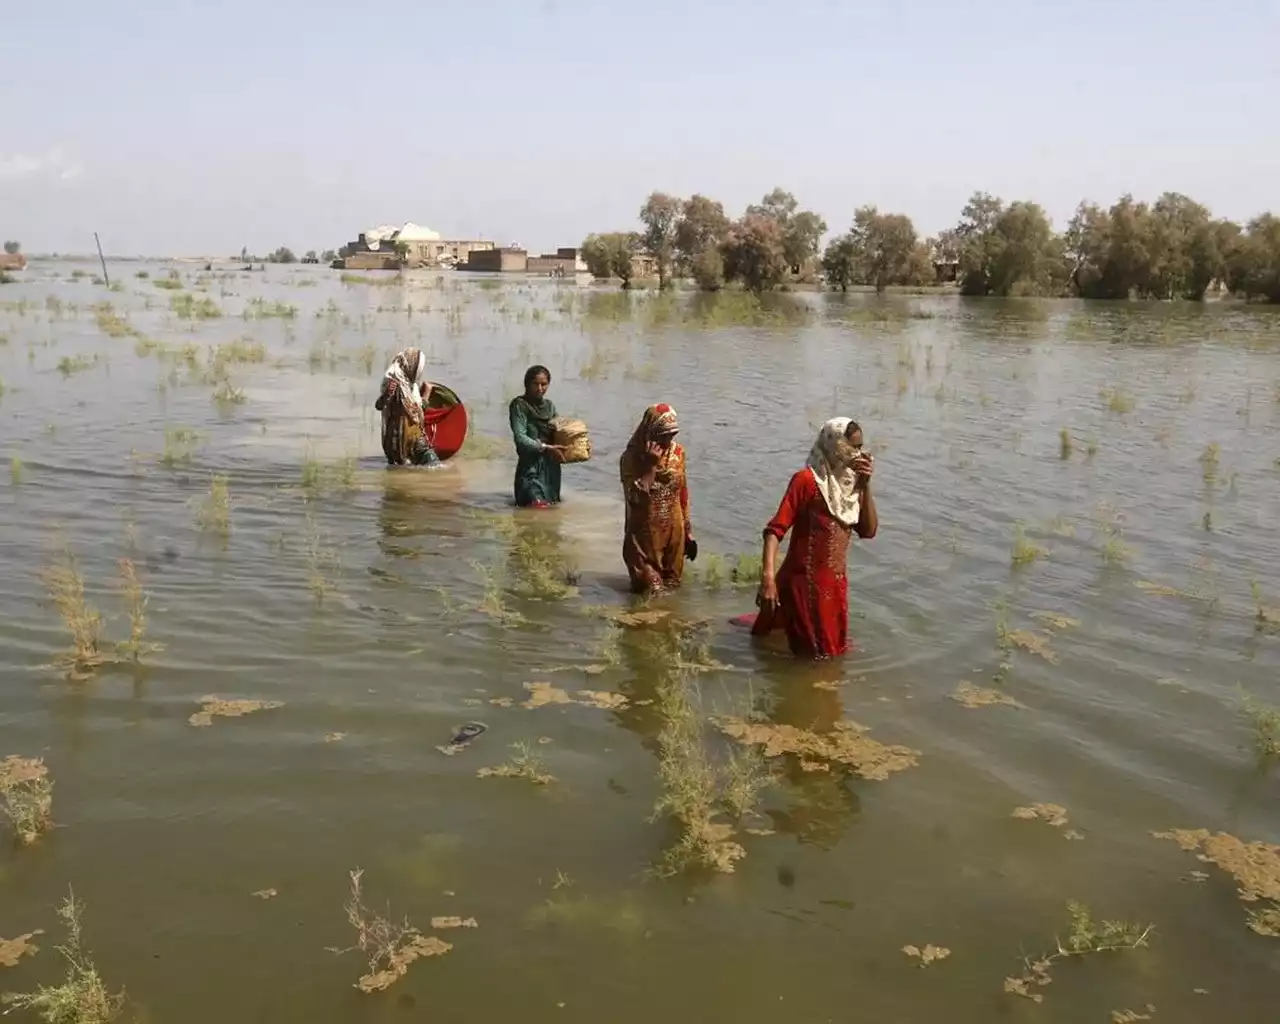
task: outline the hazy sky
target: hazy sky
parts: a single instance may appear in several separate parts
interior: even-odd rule
[[[1083,196],[1109,203],[1125,190],[1150,199],[1165,190],[1183,191],[1233,219],[1280,207],[1280,0],[1115,0],[868,3],[837,0],[485,0],[191,2],[187,0],[31,0],[5,4],[0,26],[0,237],[21,239],[28,251],[90,251],[94,229],[114,253],[199,254],[336,247],[369,225],[414,220],[452,236],[492,238],[539,248],[576,244],[591,230],[630,228],[648,191],[701,192],[722,200],[732,215],[777,184],[842,231],[861,203],[911,214],[922,233],[950,226],[973,189],[1040,201],[1060,224]]]

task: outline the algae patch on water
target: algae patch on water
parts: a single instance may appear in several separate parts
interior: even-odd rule
[[[241,717],[258,711],[274,709],[283,706],[283,702],[244,699],[238,700],[227,700],[214,695],[201,698],[201,711],[192,714],[188,720],[192,726],[205,727],[212,725],[214,717]]]
[[[948,958],[952,952],[947,948],[936,946],[932,944],[927,944],[922,948],[912,945],[905,945],[901,951],[909,957],[917,959],[921,968],[927,967],[934,963]]]
[[[1173,840],[1185,851],[1197,853],[1199,860],[1215,865],[1233,876],[1237,883],[1239,899],[1247,903],[1267,902],[1264,907],[1248,912],[1248,927],[1260,935],[1280,938],[1280,845],[1244,841],[1228,833],[1212,834],[1206,829],[1192,830],[1173,829],[1166,832],[1152,832],[1155,838]]]
[[[957,686],[950,697],[967,708],[974,709],[982,707],[1003,705],[1021,709],[1026,707],[1019,701],[997,689],[979,687],[964,679]]]
[[[567,705],[574,704],[608,710],[617,710],[628,706],[628,700],[624,695],[609,691],[577,690],[577,699],[569,695],[568,691],[544,682],[532,682],[523,684],[530,697],[521,705],[528,710],[551,705]],[[489,702],[496,706],[509,707],[512,702],[507,698],[494,698]]]
[[[0,967],[15,967],[23,956],[34,956],[40,948],[32,941],[36,936],[43,934],[42,930],[38,929],[34,931],[21,935],[13,939],[6,939],[0,938]]]
[[[839,722],[832,733],[820,734],[788,725],[748,721],[740,718],[723,717],[713,720],[723,733],[742,743],[761,747],[764,757],[795,755],[804,762],[846,764],[864,779],[885,780],[893,773],[917,766],[920,752],[901,745],[886,745],[868,736],[866,728],[852,721]]]
[[[1079,840],[1084,838],[1083,834],[1074,829],[1067,828],[1069,821],[1067,809],[1059,805],[1048,803],[1038,803],[1031,805],[1014,808],[1011,817],[1024,820],[1041,820],[1055,828],[1062,829],[1064,838],[1075,840]]]

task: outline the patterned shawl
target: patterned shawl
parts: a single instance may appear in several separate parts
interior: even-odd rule
[[[858,451],[849,443],[845,433],[851,421],[844,416],[828,420],[819,433],[807,461],[807,465],[831,515],[846,526],[856,525],[860,514],[860,496],[856,488],[856,474],[851,465]]]
[[[647,457],[647,445],[662,436],[675,434],[679,432],[678,418],[675,409],[667,403],[653,405],[647,409],[632,436],[620,460],[620,467],[623,484],[627,487],[646,474],[649,465]],[[665,451],[657,466],[656,479],[660,482],[665,482],[675,468],[679,466],[683,453],[680,445],[672,443]]]
[[[430,392],[431,385],[421,378],[426,366],[425,353],[416,348],[408,348],[396,355],[384,375],[384,389],[387,381],[394,382],[404,413],[416,422],[421,423],[423,416],[423,406]],[[384,418],[390,413],[389,406],[384,408]],[[420,392],[420,387],[426,389]]]

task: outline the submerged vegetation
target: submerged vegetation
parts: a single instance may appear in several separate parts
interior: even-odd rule
[[[1044,994],[1038,990],[1052,983],[1051,969],[1056,962],[1066,958],[1136,949],[1146,946],[1154,929],[1153,925],[1144,925],[1112,920],[1095,921],[1089,908],[1076,901],[1069,901],[1067,907],[1070,918],[1070,929],[1065,938],[1055,939],[1056,950],[1024,959],[1024,972],[1018,976],[1005,978],[1004,991],[1039,1003],[1044,1000]]]
[[[82,927],[83,908],[72,891],[59,907],[57,912],[66,930],[66,939],[55,948],[64,962],[66,972],[61,984],[42,985],[31,993],[5,993],[2,1001],[10,1007],[7,1014],[15,1009],[32,1012],[48,1024],[111,1024],[121,1018],[126,1002],[125,994],[108,989],[83,942]]]
[[[0,810],[8,820],[19,842],[29,845],[33,843],[52,827],[52,793],[53,785],[43,760],[39,758],[23,758],[10,754],[0,764]]]
[[[350,889],[345,908],[347,921],[356,932],[356,945],[343,949],[332,949],[336,954],[358,951],[367,958],[368,970],[354,985],[365,994],[384,990],[403,977],[414,962],[425,957],[442,955],[453,949],[452,945],[434,936],[425,936],[406,919],[398,923],[392,920],[389,905],[384,915],[371,911],[364,902],[362,885],[363,871],[358,868],[349,872]],[[451,924],[448,919],[441,919],[447,925]]]

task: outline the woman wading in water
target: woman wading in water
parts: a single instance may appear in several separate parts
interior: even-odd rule
[[[440,465],[440,460],[426,435],[425,408],[432,386],[424,377],[426,360],[425,353],[415,348],[408,348],[397,354],[384,374],[380,395],[374,406],[382,413],[382,446],[389,465]]]
[[[555,405],[545,396],[550,384],[550,372],[544,367],[536,364],[527,370],[524,379],[525,394],[512,400],[509,407],[510,425],[518,457],[514,482],[515,503],[520,507],[546,508],[561,501],[561,479],[564,448],[551,443],[553,430],[551,422],[557,415]]]
[[[793,655],[821,660],[848,652],[848,589],[846,573],[847,550],[852,534],[870,540],[878,530],[878,518],[870,482],[875,467],[872,457],[862,451],[863,435],[859,425],[847,418],[833,418],[824,425],[803,468],[793,476],[775,516],[764,529],[762,579],[756,601],[760,608],[751,633],[760,637],[778,628],[784,629]],[[789,530],[794,532],[780,572],[775,569],[780,543]]]
[[[638,593],[655,593],[680,587],[685,559],[697,558],[688,508],[689,504],[684,449],[675,439],[679,429],[675,410],[666,403],[648,408],[620,460],[620,473],[626,512],[623,555],[631,580],[631,591]]]

